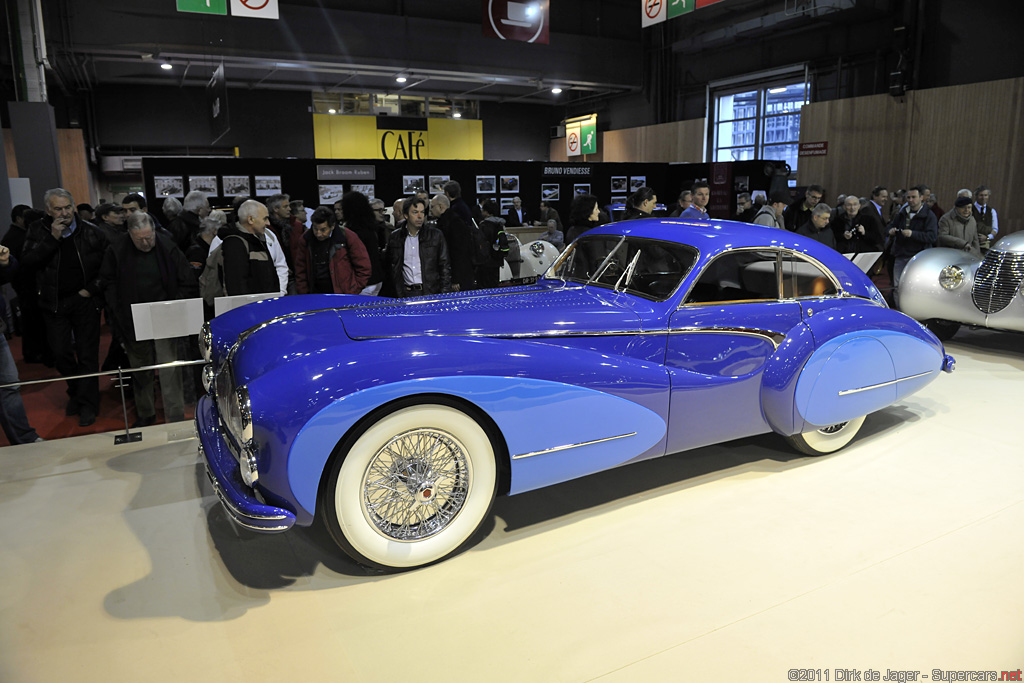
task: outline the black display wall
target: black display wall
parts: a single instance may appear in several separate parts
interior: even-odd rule
[[[213,206],[226,207],[237,193],[262,198],[280,190],[312,207],[338,200],[342,192],[370,185],[364,192],[380,198],[388,205],[419,187],[433,194],[430,178],[448,178],[460,182],[466,202],[474,203],[479,196],[508,201],[519,195],[529,218],[535,217],[542,195],[566,218],[573,194],[578,191],[594,194],[602,206],[629,196],[631,184],[641,183],[654,188],[660,202],[672,205],[681,189],[689,187],[696,179],[707,179],[712,187],[711,216],[726,219],[735,208],[735,192],[773,189],[779,181],[773,172],[777,162],[764,161],[688,164],[648,163],[573,163],[500,161],[454,161],[434,160],[410,161],[294,159],[245,159],[194,157],[154,157],[143,159],[144,184],[153,210],[161,209],[163,192],[186,194],[200,178],[215,178],[216,191],[209,192]],[[243,178],[250,192],[238,191],[239,182],[224,179]],[[491,179],[493,190],[478,191],[478,181],[487,187],[487,179]],[[321,198],[321,187],[327,190]]]

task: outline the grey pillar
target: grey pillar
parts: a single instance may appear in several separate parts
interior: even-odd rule
[[[60,166],[60,159],[53,107],[46,103],[36,102],[8,102],[11,121],[11,134],[13,139],[19,177],[30,178],[34,208],[44,209],[42,198],[46,190],[62,186],[62,176]]]
[[[0,239],[4,236],[9,228],[9,217],[13,207],[8,180],[9,176],[9,172],[6,165],[6,154],[0,153],[0,183]],[[2,128],[0,128],[0,152],[5,148],[5,135]]]

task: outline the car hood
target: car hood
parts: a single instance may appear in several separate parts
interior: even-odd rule
[[[234,346],[232,361],[236,384],[245,383],[295,359],[321,354],[333,358],[339,345],[363,340],[420,336],[444,336],[527,337],[644,331],[643,321],[652,318],[652,304],[635,296],[592,287],[559,284],[537,285],[399,299],[338,295],[316,295],[285,297],[273,305],[250,306],[230,312],[214,327],[222,355]]]
[[[649,302],[634,296],[591,287],[542,285],[401,299],[391,299],[340,309],[338,313],[350,338],[358,340],[426,335],[443,336],[526,337],[616,332],[634,332],[643,330],[643,321],[652,310]]]

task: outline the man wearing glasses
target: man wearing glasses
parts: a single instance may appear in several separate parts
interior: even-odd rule
[[[824,188],[819,185],[809,185],[803,198],[799,199],[788,207],[783,213],[783,218],[786,229],[794,232],[810,220],[813,209],[823,198],[824,194]]]

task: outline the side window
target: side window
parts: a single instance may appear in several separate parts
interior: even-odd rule
[[[839,293],[834,280],[816,265],[792,253],[784,253],[782,257],[783,291],[783,298],[792,298],[834,296]]]
[[[685,303],[690,304],[768,300],[775,300],[779,298],[777,269],[778,265],[778,252],[773,250],[747,250],[726,253],[711,262],[705,269],[693,287]]]

